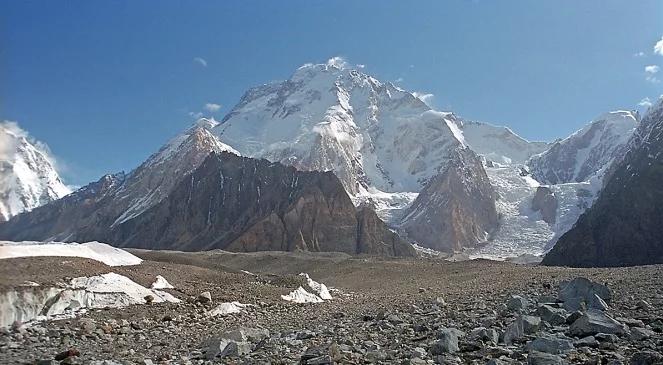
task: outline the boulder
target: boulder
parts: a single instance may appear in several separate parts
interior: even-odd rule
[[[563,359],[556,355],[535,351],[533,351],[528,354],[527,361],[527,365],[565,365],[568,363]]]
[[[556,308],[546,304],[537,307],[536,314],[541,317],[541,319],[548,323],[552,325],[561,325],[565,323],[566,319],[566,310],[560,308]]]
[[[591,335],[595,335],[599,333],[614,334],[621,334],[625,333],[625,329],[623,325],[599,310],[588,310],[570,326],[569,331],[571,335],[582,337]]]
[[[529,301],[525,298],[521,296],[517,295],[511,295],[507,301],[507,308],[512,311],[521,311],[525,309],[529,306]]]
[[[450,329],[444,328],[438,334],[438,340],[432,345],[431,351],[433,355],[439,355],[447,353],[454,353],[459,351],[458,338],[458,330],[451,328]]]
[[[527,334],[533,334],[537,332],[538,331],[541,324],[541,318],[536,316],[524,315],[523,315],[519,317],[520,321],[522,321],[524,333]]]
[[[571,311],[575,311],[583,308],[583,306],[587,309],[594,309],[605,310],[612,299],[612,294],[610,290],[607,286],[597,283],[583,277],[578,277],[569,282],[564,282],[560,284],[560,289],[558,295],[559,300],[563,302],[566,310]]]
[[[642,351],[634,354],[631,358],[629,364],[632,365],[658,365],[663,364],[663,356],[661,353],[653,351]]]
[[[526,346],[528,350],[542,352],[552,354],[559,354],[567,352],[573,350],[574,346],[570,339],[558,337],[550,335],[544,335],[529,342]]]

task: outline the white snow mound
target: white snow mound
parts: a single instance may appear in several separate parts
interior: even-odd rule
[[[281,295],[282,299],[288,301],[296,303],[320,303],[324,301],[317,295],[307,292],[301,285],[299,288],[292,292],[287,295]]]
[[[298,275],[306,278],[308,286],[316,293],[318,297],[324,300],[328,300],[333,299],[326,285],[315,281],[311,279],[309,275],[305,273],[301,273]]]
[[[159,275],[158,274],[154,283],[152,283],[151,288],[154,289],[174,289],[174,285],[173,287],[163,276]]]
[[[103,263],[109,266],[127,266],[140,264],[142,260],[134,255],[121,249],[113,247],[107,244],[94,241],[85,243],[42,242],[25,241],[21,242],[4,241],[0,241],[0,259],[23,257],[52,256],[59,257],[78,257],[92,259]]]

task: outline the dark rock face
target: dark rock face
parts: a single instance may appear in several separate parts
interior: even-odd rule
[[[110,208],[115,195],[122,191],[122,184],[109,184],[110,178],[105,178],[63,199],[22,215],[0,226],[0,238],[20,240],[41,240],[53,237],[69,241],[103,241],[122,247],[183,250],[188,251],[218,249],[237,251],[284,250],[335,251],[353,254],[365,253],[370,254],[414,256],[414,248],[396,236],[369,210],[364,209],[357,212],[339,180],[330,172],[304,172],[265,160],[250,159],[223,152],[211,154],[197,169],[179,179],[167,196],[137,216],[117,224],[113,224],[122,212]]]
[[[423,246],[435,249],[439,251],[458,251],[465,248],[474,247],[486,241],[498,225],[498,216],[495,205],[496,194],[478,157],[469,149],[455,151],[446,169],[430,180],[404,215],[402,227],[410,238],[416,241]]]
[[[573,228],[561,237],[555,246],[544,258],[543,264],[581,267],[604,266],[625,266],[663,263],[663,104],[659,103],[642,121],[629,145],[629,150],[620,162],[615,165],[598,198],[592,207],[581,216]]]
[[[558,206],[558,202],[554,194],[550,188],[541,186],[538,187],[535,195],[532,201],[532,209],[541,213],[542,219],[547,223],[551,225],[555,223],[556,219],[556,214]]]

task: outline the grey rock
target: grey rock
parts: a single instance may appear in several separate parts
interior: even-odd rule
[[[582,337],[591,335],[595,335],[599,333],[616,334],[623,334],[625,330],[623,325],[601,311],[595,310],[588,310],[570,326],[569,332],[573,335]]]
[[[583,312],[579,311],[576,311],[572,313],[565,319],[566,324],[570,324],[569,325],[573,323],[581,317],[583,316]]]
[[[504,361],[499,359],[491,359],[485,364],[488,365],[505,365],[508,363]]]
[[[603,308],[609,304],[612,298],[612,294],[610,290],[607,286],[594,282],[582,277],[578,277],[567,283],[561,283],[558,295],[559,299],[564,303],[564,307],[569,311],[575,311],[581,309],[584,304],[587,309],[595,309],[606,310]]]
[[[489,342],[497,344],[499,340],[499,334],[496,330],[492,328],[488,329],[484,327],[478,327],[471,332],[470,335],[473,338],[475,338],[485,342]]]
[[[435,342],[431,348],[431,353],[434,355],[438,355],[448,353],[454,353],[459,351],[458,338],[458,330],[451,328],[443,328],[438,334],[438,338],[439,340]]]
[[[568,363],[560,357],[556,355],[535,351],[533,351],[528,354],[527,361],[527,365],[564,365]]]
[[[544,304],[537,308],[536,314],[540,316],[542,320],[546,321],[552,325],[560,325],[565,323],[566,319],[566,311],[561,308],[555,308],[549,305]]]
[[[199,296],[198,294],[197,300],[202,303],[208,303],[212,301],[211,294],[209,291],[204,291],[206,292],[202,292]]]
[[[631,358],[629,364],[632,365],[658,365],[663,364],[663,356],[659,352],[651,351],[642,351],[634,354]]]
[[[559,354],[567,352],[573,349],[574,346],[570,339],[556,337],[551,335],[543,335],[545,336],[538,337],[527,344],[526,348],[531,351],[535,351],[547,353],[552,354]]]
[[[518,320],[522,321],[524,333],[527,334],[533,334],[537,332],[541,324],[541,318],[536,316],[522,315]]]
[[[650,310],[654,308],[651,304],[646,301],[642,299],[636,303],[636,308],[642,310]]]
[[[634,327],[630,329],[631,333],[630,338],[633,340],[638,341],[646,339],[651,337],[655,335],[655,332],[651,330],[644,328],[638,327]]]
[[[528,300],[518,295],[511,295],[506,304],[508,309],[512,311],[520,311],[526,309],[529,305],[529,304]]]
[[[616,335],[612,334],[603,333],[599,333],[594,336],[598,341],[602,342],[606,342],[613,343],[619,341],[619,339]]]
[[[590,347],[595,348],[599,346],[599,341],[593,336],[587,336],[582,338],[575,341],[574,340],[574,345],[577,347]]]
[[[507,326],[502,336],[502,342],[507,345],[511,344],[515,341],[523,337],[524,335],[523,322],[519,319],[517,319],[508,326]]]

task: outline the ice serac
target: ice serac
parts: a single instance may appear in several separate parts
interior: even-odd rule
[[[580,267],[605,266],[626,266],[663,263],[663,188],[663,107],[663,100],[659,100],[658,104],[649,110],[626,146],[627,151],[611,170],[594,205],[585,212],[568,232],[561,237],[551,251],[545,256],[543,263],[547,265],[558,265]]]
[[[7,220],[11,217],[25,211],[29,211],[37,207],[67,195],[70,191],[63,183],[54,167],[53,161],[46,147],[42,144],[33,140],[13,122],[1,122],[0,127],[0,222]]]
[[[472,248],[486,242],[498,226],[498,216],[495,203],[496,195],[487,175],[477,155],[467,148],[456,151],[443,171],[431,179],[405,214],[401,226],[408,236],[416,241],[421,245],[440,251],[457,251],[467,248]]]
[[[532,156],[528,161],[533,177],[544,184],[553,184],[588,181],[594,176],[599,175],[609,166],[611,162],[623,155],[625,146],[638,124],[639,117],[637,112],[625,111],[614,111],[601,116],[582,129],[562,140],[556,142],[546,151],[540,154]]]
[[[339,178],[350,195],[357,201],[372,188],[382,192],[417,192],[435,175],[445,167],[453,150],[464,147],[453,114],[434,111],[413,94],[388,83],[383,83],[359,71],[340,67],[335,63],[303,65],[286,81],[256,87],[248,91],[214,131],[222,140],[235,148],[244,156],[265,158],[304,170],[333,171]]]

